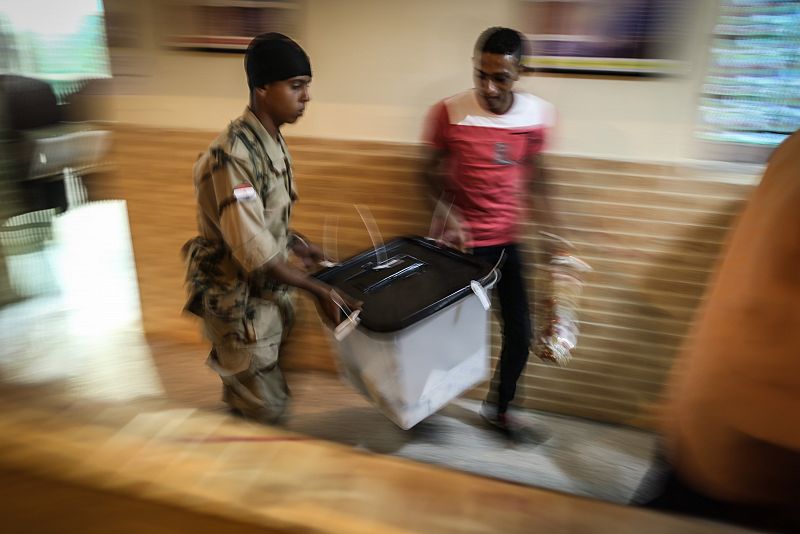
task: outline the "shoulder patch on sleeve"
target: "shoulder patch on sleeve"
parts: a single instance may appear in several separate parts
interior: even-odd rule
[[[257,196],[255,190],[251,184],[247,182],[236,185],[233,189],[233,194],[237,201],[243,201],[253,199]]]

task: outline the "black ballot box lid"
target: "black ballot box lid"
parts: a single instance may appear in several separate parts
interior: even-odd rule
[[[357,300],[362,301],[361,326],[375,332],[394,332],[412,325],[451,305],[472,293],[471,283],[474,279],[482,284],[494,267],[474,257],[451,248],[443,247],[430,240],[413,236],[396,238],[379,247],[365,251],[339,264],[316,273],[314,277]]]

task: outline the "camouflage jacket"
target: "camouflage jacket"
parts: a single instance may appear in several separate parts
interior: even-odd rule
[[[248,107],[241,117],[235,120],[211,144],[194,165],[193,174],[198,207],[197,217],[199,236],[189,241],[183,248],[187,268],[186,279],[189,294],[186,310],[202,317],[209,313],[234,320],[247,312],[247,303],[250,296],[269,298],[276,294],[285,295],[285,288],[264,274],[262,267],[273,259],[287,260],[289,225],[292,204],[297,198],[292,178],[291,160],[283,138],[273,139]]]

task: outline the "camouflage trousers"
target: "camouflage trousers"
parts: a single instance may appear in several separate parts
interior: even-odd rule
[[[247,417],[267,422],[274,422],[281,418],[288,405],[289,391],[279,364],[280,348],[293,323],[293,310],[290,297],[286,291],[275,292],[271,299],[249,297],[239,313],[227,313],[222,317],[207,310],[203,317],[206,335],[212,343],[212,348],[206,363],[221,377],[223,385],[223,401]]]

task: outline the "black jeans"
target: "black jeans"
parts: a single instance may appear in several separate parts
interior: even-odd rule
[[[527,290],[518,245],[513,244],[483,247],[476,247],[473,251],[474,256],[494,265],[505,250],[505,257],[501,269],[501,278],[496,288],[500,306],[502,337],[502,348],[498,364],[493,376],[489,399],[497,404],[498,413],[505,413],[516,392],[517,382],[527,363],[532,335]]]

